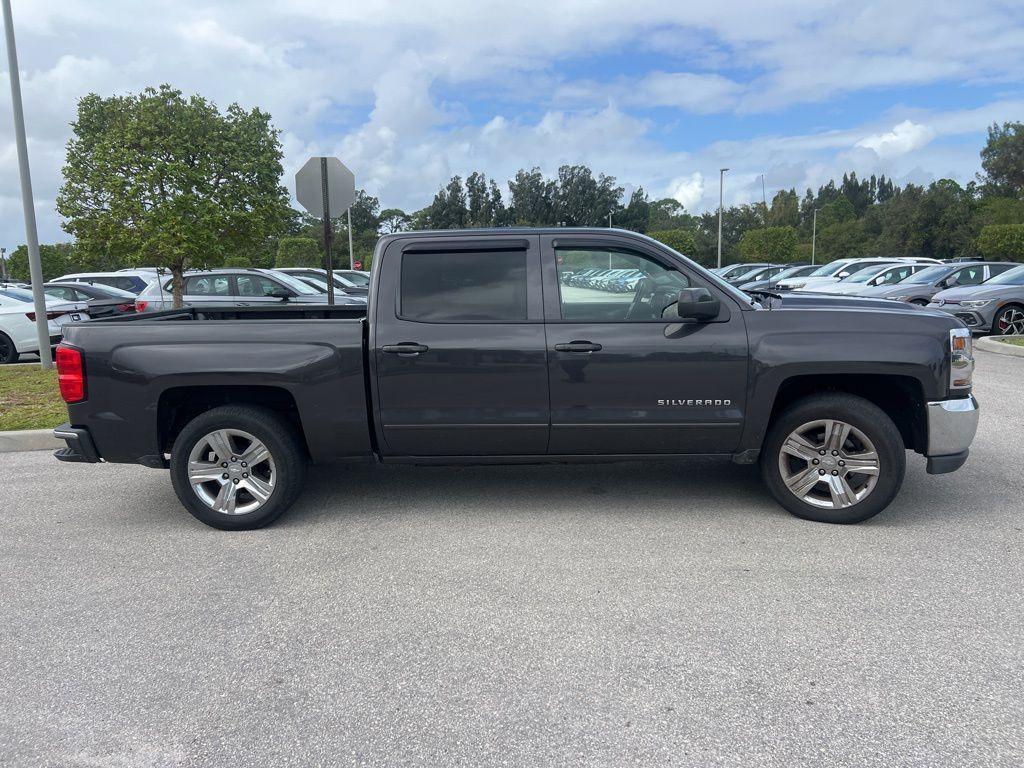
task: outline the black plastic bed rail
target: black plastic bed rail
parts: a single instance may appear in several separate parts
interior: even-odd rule
[[[131,313],[86,321],[90,324],[105,323],[141,322],[155,320],[254,320],[317,319],[364,319],[367,315],[367,307],[312,305],[295,305],[283,304],[279,306],[263,307],[194,307],[138,313]]]

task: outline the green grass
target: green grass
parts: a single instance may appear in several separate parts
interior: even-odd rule
[[[1018,346],[1024,346],[1024,337],[1012,337],[1008,338],[1003,338],[999,340],[1005,343],[1012,344]]]
[[[58,390],[56,370],[45,371],[35,366],[0,366],[0,431],[52,428],[67,420],[67,410]]]

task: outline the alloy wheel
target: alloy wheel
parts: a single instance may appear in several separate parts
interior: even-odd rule
[[[266,503],[274,491],[277,475],[274,459],[266,445],[248,432],[234,429],[220,429],[206,435],[196,442],[189,456],[187,474],[189,483],[198,498],[213,511],[228,515],[241,515],[256,511]]]
[[[1003,312],[998,319],[997,326],[999,333],[1003,335],[1017,335],[1024,334],[1024,311],[1015,307],[1011,307]]]
[[[864,433],[852,425],[838,420],[822,419],[805,423],[791,432],[779,449],[778,464],[782,480],[791,493],[805,503],[825,509],[844,509],[859,503],[871,494],[878,482],[881,466],[876,448]]]

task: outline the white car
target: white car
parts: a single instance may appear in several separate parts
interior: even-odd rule
[[[125,290],[137,295],[157,281],[158,273],[156,268],[145,268],[119,270],[115,272],[105,272],[73,273],[56,278],[49,282],[76,282],[103,285]]]
[[[872,267],[882,267],[897,262],[936,264],[941,263],[934,259],[922,257],[898,258],[876,258],[840,259],[826,264],[807,276],[782,280],[776,284],[776,290],[796,290],[802,288],[812,290],[843,280],[858,271]]]
[[[17,288],[2,288],[0,292],[0,364],[17,362],[21,355],[27,353],[38,353],[39,347],[35,322],[35,314],[32,293],[28,290]],[[61,326],[67,322],[75,322],[89,319],[85,303],[72,303],[47,299],[47,323],[51,346],[59,342],[61,337]]]
[[[893,262],[884,266],[861,269],[838,282],[816,287],[796,289],[800,292],[813,292],[832,295],[860,295],[868,288],[892,285],[906,279],[917,272],[935,265],[921,263],[899,262]]]

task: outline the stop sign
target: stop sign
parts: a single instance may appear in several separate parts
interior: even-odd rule
[[[296,199],[314,217],[323,219],[326,205],[328,216],[332,218],[346,211],[355,200],[355,183],[354,174],[336,157],[315,157],[308,160],[296,175]]]

